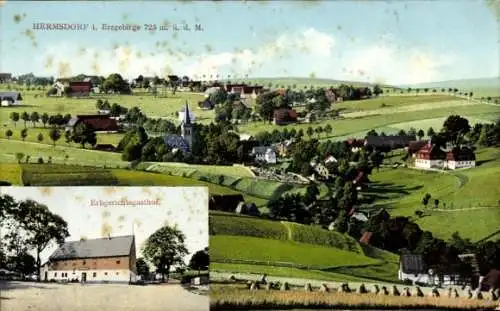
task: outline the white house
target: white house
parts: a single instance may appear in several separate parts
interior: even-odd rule
[[[21,92],[11,91],[0,91],[0,98],[1,106],[7,106],[22,105],[23,98],[22,97],[20,93]]]
[[[429,143],[420,149],[416,154],[414,163],[416,168],[427,169],[435,168],[436,169],[455,169],[475,167],[475,154],[470,148],[464,147],[459,147],[453,148],[449,151],[445,151],[438,147]]]
[[[257,161],[263,161],[269,163],[277,163],[277,158],[275,149],[271,147],[260,146],[262,147],[254,147],[252,150],[251,155],[254,156]]]
[[[129,236],[122,236],[66,242],[53,253],[45,264],[40,268],[40,280],[44,281],[69,282],[73,281],[93,283],[127,283],[137,281],[136,269],[135,240],[134,236]]]

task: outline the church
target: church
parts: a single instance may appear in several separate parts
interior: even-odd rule
[[[178,149],[184,152],[189,152],[192,150],[193,140],[193,122],[194,116],[191,112],[188,105],[187,100],[183,110],[179,112],[179,117],[181,121],[181,135],[169,134],[164,137],[164,141],[175,153]]]

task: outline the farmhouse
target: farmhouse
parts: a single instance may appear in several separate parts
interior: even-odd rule
[[[351,151],[353,152],[357,152],[361,150],[361,149],[365,144],[365,140],[357,139],[348,139],[345,143],[351,147]]]
[[[285,140],[284,142],[280,142],[276,144],[275,145],[277,153],[281,156],[284,157],[288,156],[289,154],[292,150],[293,145],[295,141],[293,138],[291,139]]]
[[[135,238],[132,234],[128,236],[119,236],[88,240],[72,241],[66,242],[53,253],[49,258],[48,262],[43,265],[40,271],[40,279],[47,281],[53,280],[67,282],[74,280],[84,282],[109,283],[128,283],[136,281],[136,259]]]
[[[269,163],[275,163],[277,162],[276,157],[276,153],[274,147],[258,146],[260,147],[254,147],[251,152],[251,156],[255,157],[255,160],[259,161],[263,161]]]
[[[409,155],[413,157],[416,157],[416,153],[422,148],[429,143],[425,140],[421,140],[419,141],[413,141],[405,148]]]
[[[273,123],[276,125],[284,125],[297,122],[297,114],[295,110],[287,108],[286,108],[275,109],[274,114]]]
[[[455,169],[475,167],[475,154],[470,148],[464,147],[455,147],[448,151],[447,152],[435,145],[429,143],[424,146],[416,153],[415,160],[415,168],[428,169],[432,168],[439,169]]]
[[[81,81],[71,82],[70,81],[69,86],[71,90],[71,96],[89,96],[92,90],[92,83],[89,79],[89,81]]]
[[[107,115],[97,114],[99,115],[78,115],[70,119],[66,127],[66,131],[72,131],[78,124],[82,123],[87,125],[95,131],[115,132],[118,131],[118,124],[116,120]]]
[[[0,98],[1,106],[6,106],[21,105],[23,99],[20,92],[12,91],[0,91]]]
[[[430,278],[422,256],[421,255],[405,254],[400,256],[400,260],[398,274],[398,279],[402,281],[409,280],[413,282],[413,283],[418,282],[427,284],[430,283]]]

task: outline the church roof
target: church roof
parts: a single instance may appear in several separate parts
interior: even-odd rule
[[[191,122],[190,113],[187,101],[186,101],[184,109],[183,121],[182,119],[183,124],[187,125],[191,124]]]

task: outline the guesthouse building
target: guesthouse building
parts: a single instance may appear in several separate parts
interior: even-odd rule
[[[275,149],[272,147],[262,146],[258,146],[260,147],[254,147],[252,150],[250,155],[254,157],[256,161],[259,161],[273,164],[277,162]]]
[[[111,132],[117,132],[119,128],[118,125],[117,120],[112,118],[109,115],[100,114],[96,115],[78,115],[75,117],[71,118],[66,126],[66,131],[72,131],[77,125],[82,123],[87,125],[95,131],[106,132],[110,133]]]
[[[137,281],[135,238],[132,234],[128,236],[121,236],[84,240],[66,242],[55,251],[41,268],[40,273],[40,280],[46,281],[67,282],[108,283],[128,283]]]
[[[0,91],[0,98],[1,106],[10,106],[21,105],[23,99],[20,92],[14,91]]]

